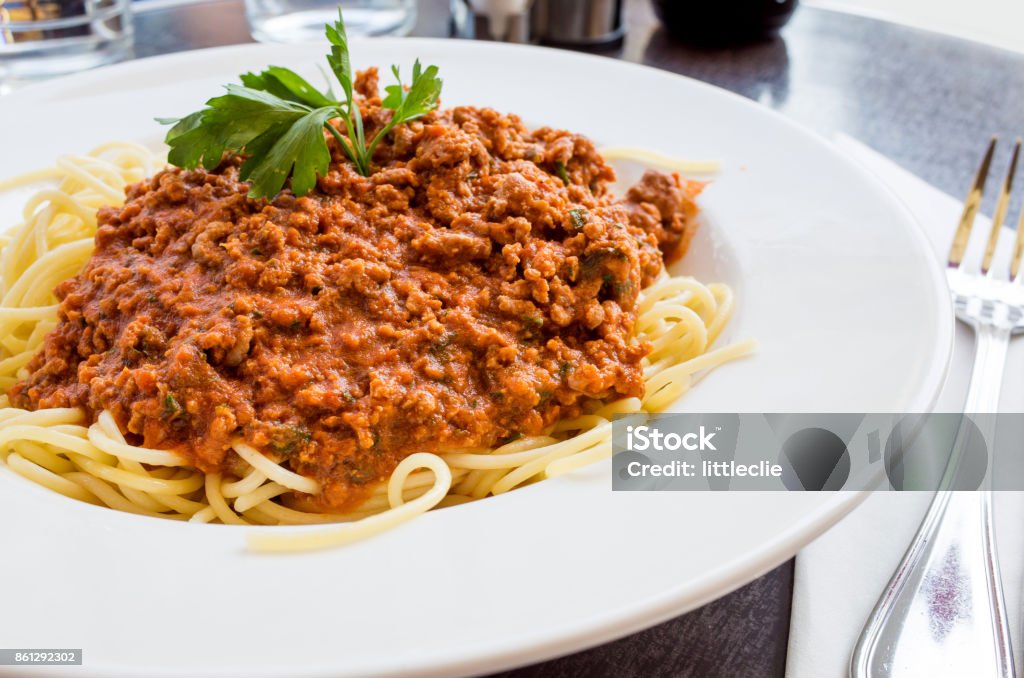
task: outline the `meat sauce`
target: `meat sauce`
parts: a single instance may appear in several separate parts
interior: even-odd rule
[[[340,510],[355,505],[411,452],[493,446],[515,434],[536,434],[557,420],[576,415],[587,400],[643,395],[641,360],[650,347],[632,340],[638,292],[662,271],[664,255],[682,253],[695,229],[697,185],[651,171],[620,200],[608,191],[614,175],[587,138],[563,130],[527,130],[519,118],[483,108],[461,107],[436,112],[394,130],[376,152],[372,176],[361,177],[333,143],[331,169],[311,194],[299,199],[286,190],[272,201],[248,198],[234,158],[212,172],[169,169],[127,189],[125,206],[100,209],[94,253],[82,273],[58,285],[59,323],[29,365],[29,376],[10,390],[11,402],[22,408],[81,407],[93,416],[107,409],[134,443],[177,451],[203,472],[238,472],[240,461],[229,445],[238,437],[324,486],[318,508]],[[383,125],[391,114],[380,107],[374,70],[359,77],[363,116],[370,131]]]

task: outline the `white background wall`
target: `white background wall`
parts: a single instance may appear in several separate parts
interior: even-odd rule
[[[1024,0],[802,0],[803,4],[857,12],[933,30],[956,35],[1014,50],[1024,52]]]

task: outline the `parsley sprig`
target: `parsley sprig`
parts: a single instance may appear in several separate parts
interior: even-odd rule
[[[240,76],[241,84],[225,85],[226,94],[207,100],[205,108],[179,119],[157,119],[163,124],[174,124],[164,139],[170,147],[168,163],[190,170],[200,166],[212,171],[221,163],[226,153],[244,155],[246,159],[240,169],[240,179],[251,182],[249,195],[256,198],[277,196],[290,177],[292,192],[300,197],[315,188],[317,177],[326,175],[331,160],[323,130],[330,132],[361,175],[369,177],[373,155],[378,145],[395,126],[417,119],[437,108],[442,85],[436,66],[422,67],[418,59],[413,66],[411,84],[407,89],[402,83],[398,66],[391,66],[397,83],[386,87],[382,107],[393,111],[392,117],[367,143],[362,116],[353,92],[354,80],[344,22],[340,10],[338,20],[324,29],[332,48],[327,60],[344,93],[344,101],[337,101],[332,91],[321,92],[290,69],[272,66],[257,74],[247,73]],[[347,134],[343,136],[329,120],[340,118]]]

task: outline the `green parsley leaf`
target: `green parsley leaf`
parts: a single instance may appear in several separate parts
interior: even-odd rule
[[[331,53],[327,55],[328,63],[342,87],[346,97],[345,104],[348,113],[342,117],[350,143],[347,143],[336,131],[332,133],[343,150],[356,166],[359,173],[365,176],[369,176],[369,164],[365,151],[365,140],[361,110],[354,100],[353,82],[354,78],[348,46],[348,39],[340,6],[338,19],[333,26],[329,25],[325,26],[326,35],[331,46]]]
[[[568,213],[573,226],[577,231],[582,229],[587,225],[588,214],[587,210],[580,208],[570,209]]]
[[[395,117],[403,122],[407,122],[423,116],[436,108],[443,83],[437,76],[438,70],[437,66],[429,66],[424,72],[418,59],[414,61],[412,86],[406,91],[403,86],[398,66],[393,66],[392,70],[397,82],[385,88],[387,96],[382,103],[383,107],[395,111]]]
[[[288,69],[272,66],[257,75],[249,73],[240,76],[242,82],[247,88],[269,92],[279,98],[289,100],[312,107],[324,107],[337,105],[335,101],[319,91],[299,75]]]
[[[165,138],[169,147],[168,162],[184,169],[216,169],[228,153],[246,156],[240,172],[241,180],[251,181],[250,198],[274,198],[291,178],[292,193],[302,197],[314,188],[318,177],[326,175],[330,165],[330,154],[324,135],[324,130],[331,134],[361,175],[369,176],[375,148],[394,127],[423,116],[437,108],[442,84],[436,65],[423,69],[418,60],[413,64],[413,81],[407,91],[402,84],[397,66],[391,67],[398,83],[386,88],[387,94],[382,106],[393,111],[391,119],[367,145],[361,111],[354,95],[354,78],[344,21],[339,8],[338,21],[324,28],[332,49],[326,58],[345,95],[345,101],[337,101],[329,86],[326,93],[320,91],[296,73],[286,68],[271,66],[258,73],[248,72],[240,76],[241,85],[228,84],[224,95],[207,100],[205,108],[182,118],[157,118],[161,124],[172,125]],[[345,128],[344,136],[329,120],[340,118]]]
[[[323,107],[307,113],[270,144],[270,138],[258,140],[248,148],[251,152],[254,148],[262,153],[251,155],[241,168],[240,179],[253,181],[250,193],[261,195],[276,195],[283,187],[290,174],[295,195],[306,195],[316,184],[316,178],[327,174],[330,161],[330,154],[322,132],[323,124],[336,113],[332,107]],[[270,131],[276,136],[277,129]],[[262,152],[267,144],[270,148]]]
[[[168,133],[165,140],[171,148],[167,159],[174,165],[188,169],[193,169],[201,165],[208,170],[213,170],[221,163],[225,152],[242,150],[252,141],[265,133],[270,129],[283,123],[294,123],[310,110],[306,106],[281,99],[269,93],[233,85],[227,85],[228,94],[207,101],[207,108],[180,120]]]
[[[340,7],[339,8],[339,19],[333,26],[329,25],[325,26],[326,35],[331,45],[331,52],[327,57],[328,62],[345,93],[347,102],[351,104],[353,97],[353,74],[348,47],[347,35]]]
[[[205,157],[214,158],[219,164],[227,147],[218,140],[227,132],[219,129],[203,128],[203,112],[197,112],[179,120],[173,119],[157,119],[163,124],[175,124],[166,136],[165,142],[170,146],[168,161],[176,166],[191,169],[200,165]]]
[[[567,171],[567,169],[564,163],[558,160],[555,165],[556,169],[556,173],[566,186],[570,185],[570,180]]]
[[[272,450],[284,455],[289,455],[293,453],[310,442],[312,437],[311,432],[307,429],[301,426],[283,426],[276,429],[272,435],[269,444]]]
[[[386,87],[387,96],[382,102],[382,107],[394,111],[392,119],[375,137],[368,148],[367,155],[371,158],[376,147],[380,140],[397,125],[412,121],[436,109],[443,83],[437,76],[438,67],[431,65],[424,72],[418,59],[414,61],[412,83],[407,92],[404,88],[398,66],[392,66],[392,71],[398,83]]]
[[[175,397],[173,393],[167,393],[164,400],[164,407],[163,416],[166,418],[173,418],[182,413],[183,409]]]

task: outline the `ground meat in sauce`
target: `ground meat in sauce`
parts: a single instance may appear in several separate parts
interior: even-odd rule
[[[81,274],[58,285],[60,323],[28,366],[29,376],[10,390],[11,403],[24,408],[83,406],[93,416],[106,408],[135,443],[179,451],[204,472],[231,472],[239,461],[228,445],[238,437],[324,485],[320,508],[349,508],[411,452],[494,445],[516,433],[535,434],[558,419],[575,415],[587,400],[643,395],[641,360],[650,347],[631,341],[638,292],[662,270],[663,255],[681,253],[695,229],[697,185],[651,171],[620,201],[607,190],[615,175],[587,138],[555,129],[527,130],[517,116],[462,106],[438,112],[394,130],[376,152],[372,176],[361,177],[333,144],[331,169],[310,195],[298,199],[286,191],[272,201],[248,199],[235,158],[213,172],[170,169],[128,189],[125,206],[99,210],[95,253]],[[371,131],[388,118],[376,95],[376,72],[360,77],[363,115]]]

